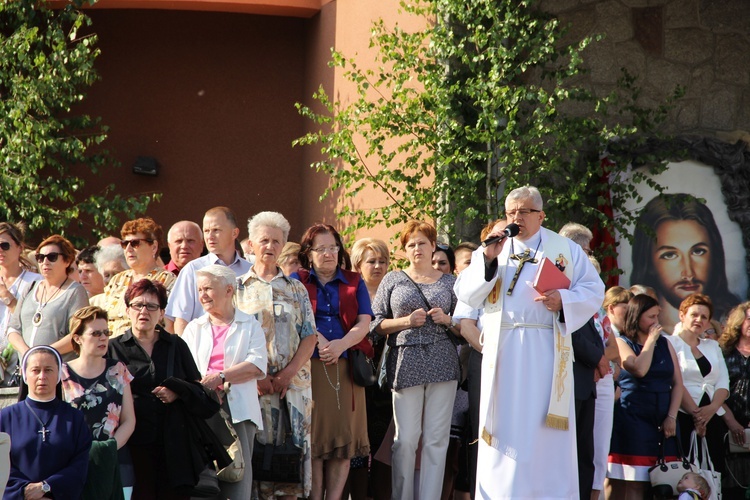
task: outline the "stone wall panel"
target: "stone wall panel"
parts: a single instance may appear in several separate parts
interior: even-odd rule
[[[717,80],[732,84],[747,85],[750,83],[750,44],[745,37],[735,34],[717,36],[716,55],[716,76]]]
[[[691,64],[698,64],[710,58],[713,54],[714,36],[711,32],[707,31],[686,28],[682,29],[670,30],[665,33],[665,46],[664,57],[675,62]]]

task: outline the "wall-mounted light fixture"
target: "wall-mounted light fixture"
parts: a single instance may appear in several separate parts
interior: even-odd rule
[[[154,157],[138,156],[132,168],[133,173],[140,175],[158,176],[159,166],[157,161]]]

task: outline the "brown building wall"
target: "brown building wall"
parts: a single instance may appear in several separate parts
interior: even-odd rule
[[[241,221],[261,210],[279,210],[298,228],[302,220],[301,149],[291,147],[291,141],[302,133],[302,122],[293,105],[303,99],[306,23],[305,19],[225,13],[140,10],[91,10],[102,53],[96,64],[102,79],[90,91],[83,110],[102,117],[111,130],[105,145],[123,167],[109,172],[105,178],[94,180],[90,187],[115,182],[120,193],[162,192],[161,203],[152,204],[147,213],[166,227],[183,218],[200,222],[206,209],[220,204],[233,208]],[[156,157],[161,167],[158,177],[135,175],[130,169],[138,156]]]
[[[260,210],[278,210],[292,223],[291,239],[298,239],[306,227],[321,220],[340,226],[347,221],[337,221],[337,208],[343,203],[385,203],[385,197],[370,192],[355,202],[334,198],[319,200],[329,180],[309,166],[321,158],[319,147],[292,148],[291,141],[318,126],[298,114],[293,104],[300,101],[319,110],[311,96],[321,84],[331,96],[346,102],[353,89],[344,79],[342,71],[327,67],[332,47],[361,60],[362,66],[372,65],[374,53],[368,48],[371,22],[381,16],[392,24],[398,18],[397,1],[353,0],[322,1],[319,13],[307,18],[202,11],[107,8],[107,2],[89,11],[102,53],[95,64],[102,78],[90,91],[80,110],[101,117],[110,130],[105,146],[122,167],[88,180],[88,191],[98,191],[111,182],[122,195],[162,192],[161,201],[150,206],[146,214],[167,228],[179,219],[201,221],[204,210],[217,205],[231,206],[241,222]],[[157,178],[134,174],[131,169],[138,156],[155,157],[161,167]],[[380,228],[367,233],[387,239],[391,232]]]

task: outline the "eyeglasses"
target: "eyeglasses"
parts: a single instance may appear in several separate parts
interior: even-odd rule
[[[112,334],[111,330],[106,329],[104,330],[97,330],[89,332],[87,333],[91,336],[96,338],[100,338],[102,336],[110,337]]]
[[[160,309],[160,304],[150,303],[143,303],[137,302],[139,303],[131,303],[129,307],[133,308],[137,311],[141,311],[144,307],[150,312],[154,312]]]
[[[140,244],[144,242],[151,244],[155,241],[153,239],[143,238],[133,238],[135,239],[123,240],[120,243],[123,250],[127,248],[128,245],[135,249],[139,248]]]
[[[4,251],[8,251],[10,248],[11,247],[10,242],[4,241],[2,242],[0,242],[0,249]]]
[[[340,248],[337,244],[336,246],[326,247],[311,248],[310,250],[315,253],[320,254],[329,254],[334,255],[338,253],[340,249]]]
[[[46,254],[38,253],[35,255],[35,259],[40,265],[46,258],[50,263],[55,263],[62,254],[58,252],[51,252]]]
[[[527,216],[532,213],[538,213],[542,210],[532,209],[519,209],[517,210],[512,210],[506,211],[506,217],[508,218],[523,217]]]

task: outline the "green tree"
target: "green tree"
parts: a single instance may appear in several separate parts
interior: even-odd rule
[[[83,175],[88,171],[99,173],[113,167],[115,163],[100,146],[106,137],[106,129],[97,118],[75,114],[73,108],[84,99],[86,90],[99,78],[93,64],[99,53],[96,35],[84,32],[90,29],[91,21],[80,9],[82,0],[66,4],[64,8],[54,10],[35,0],[0,0],[0,220],[25,222],[31,231],[40,235],[59,233],[70,235],[91,224],[87,231],[97,233],[118,227],[118,213],[144,213],[151,196],[128,197],[116,194],[114,185],[107,186],[101,193],[85,195]]]
[[[631,155],[638,143],[655,134],[681,89],[657,108],[640,108],[635,78],[625,72],[618,90],[599,100],[586,90],[570,83],[582,70],[582,52],[593,40],[588,38],[571,45],[562,43],[565,31],[557,19],[540,10],[533,1],[503,0],[484,1],[428,0],[413,3],[401,2],[404,13],[426,19],[426,29],[410,33],[397,26],[387,28],[382,20],[373,24],[371,44],[377,51],[376,70],[363,70],[354,59],[334,51],[331,65],[344,69],[345,78],[356,84],[357,94],[349,103],[332,100],[321,87],[314,96],[326,110],[321,113],[298,103],[298,110],[321,127],[294,142],[298,145],[319,145],[324,158],[311,166],[330,176],[330,184],[323,196],[343,196],[352,201],[364,188],[374,186],[387,195],[392,203],[381,206],[346,205],[339,215],[354,221],[344,229],[348,234],[383,222],[388,227],[413,218],[433,220],[452,241],[476,238],[482,224],[500,215],[506,191],[528,183],[539,187],[545,199],[549,225],[554,228],[569,220],[623,229],[635,219],[630,213],[612,221],[599,208],[603,202],[602,179],[624,170],[629,164],[650,162],[658,170],[662,163]],[[641,174],[613,185],[614,209],[622,208],[625,199],[636,196],[635,185],[648,179]],[[599,157],[608,148],[613,162],[603,170]]]

